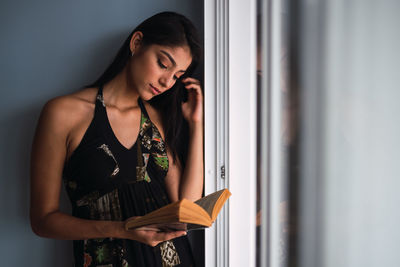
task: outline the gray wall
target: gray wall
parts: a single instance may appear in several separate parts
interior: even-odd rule
[[[35,126],[42,106],[48,99],[60,95],[70,93],[91,82],[105,69],[126,37],[137,24],[146,18],[158,12],[167,10],[180,12],[194,21],[203,35],[203,1],[169,0],[149,0],[145,1],[123,0],[106,1],[102,0],[69,1],[63,0],[54,1],[44,0],[35,1],[23,0],[3,0],[0,4],[0,83],[1,89],[0,104],[0,172],[0,256],[1,266],[60,266],[72,266],[72,256],[71,241],[44,239],[36,236],[32,233],[29,223],[29,154]],[[62,209],[68,211],[70,208],[63,190]]]

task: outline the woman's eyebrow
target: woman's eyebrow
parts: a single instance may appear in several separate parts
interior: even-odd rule
[[[160,50],[160,52],[166,55],[172,63],[175,67],[176,65],[176,63],[172,56],[167,52],[163,50]],[[180,70],[177,72],[185,72],[185,70]]]

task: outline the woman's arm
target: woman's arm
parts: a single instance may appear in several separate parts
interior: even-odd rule
[[[104,238],[108,237],[132,239],[154,246],[160,242],[171,239],[184,234],[184,232],[178,232],[161,234],[149,231],[140,231],[132,230],[127,232],[124,228],[124,222],[86,220],[75,217],[59,211],[59,199],[61,187],[62,173],[67,151],[68,134],[77,120],[76,107],[76,100],[66,97],[62,97],[49,101],[43,108],[37,127],[32,148],[31,161],[31,199],[30,216],[31,226],[34,232],[39,236],[58,239],[77,240],[95,238]]]
[[[167,188],[171,201],[176,201],[179,199],[185,198],[194,201],[202,197],[204,175],[203,142],[203,97],[199,81],[193,78],[187,78],[182,80],[188,92],[188,101],[182,104],[182,111],[184,118],[188,121],[189,127],[189,141],[188,154],[184,170],[183,171],[180,164],[177,160],[173,163],[171,155],[168,154],[170,166],[166,179]]]
[[[202,197],[203,187],[204,174],[203,167],[203,125],[201,123],[190,126],[190,137],[189,142],[188,155],[185,168],[182,176],[180,185],[179,192],[180,199],[185,198],[191,200],[197,200]]]
[[[73,112],[69,113],[70,105],[74,101],[65,97],[61,97],[50,101],[45,105],[41,113],[37,127],[33,143],[31,157],[31,201],[30,216],[32,229],[38,236],[62,239],[83,239],[95,237],[114,236],[115,225],[105,222],[92,222],[76,218],[59,211],[59,199],[61,187],[61,180],[62,170],[66,156],[68,132],[71,128],[76,114]]]

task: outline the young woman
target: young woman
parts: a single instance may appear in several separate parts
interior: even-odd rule
[[[39,236],[51,238],[74,240],[74,258],[76,266],[188,266],[194,265],[191,249],[184,232],[161,233],[150,231],[124,229],[124,220],[134,216],[141,216],[165,205],[183,198],[195,200],[201,197],[203,186],[203,98],[199,81],[190,76],[200,59],[201,51],[196,29],[186,17],[172,12],[164,12],[155,15],[141,23],[128,37],[112,63],[98,80],[81,91],[52,99],[44,106],[38,124],[33,144],[31,162],[31,223],[33,231]],[[62,181],[72,202],[72,216],[59,211],[59,198]]]

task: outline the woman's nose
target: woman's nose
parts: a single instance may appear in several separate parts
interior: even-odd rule
[[[171,88],[175,82],[175,80],[173,78],[173,74],[170,75],[168,74],[164,75],[160,78],[160,84],[167,89]]]

